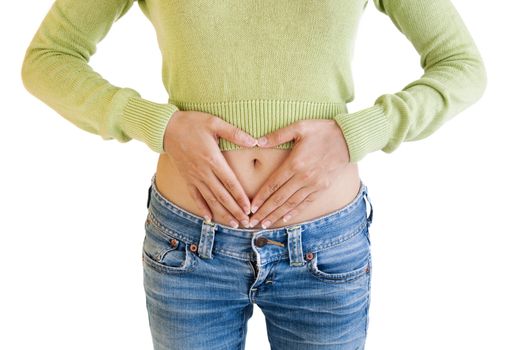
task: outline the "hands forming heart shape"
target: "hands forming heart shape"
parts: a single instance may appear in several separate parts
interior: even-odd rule
[[[238,220],[245,227],[253,227],[260,222],[263,228],[267,228],[282,217],[284,222],[301,211],[326,189],[350,161],[347,143],[337,122],[332,119],[312,119],[300,120],[256,139],[240,129],[215,116],[206,113],[194,111],[177,111],[169,121],[164,134],[164,152],[170,152],[176,163],[178,169],[187,181],[188,188],[203,217],[208,221],[219,216],[225,219],[233,227],[238,227]],[[270,148],[293,140],[294,144],[288,156],[262,185],[250,203],[246,194],[218,146],[218,137],[222,137],[242,147],[253,147]],[[252,212],[252,217],[247,216]]]

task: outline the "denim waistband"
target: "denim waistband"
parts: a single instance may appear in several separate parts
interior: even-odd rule
[[[198,247],[196,253],[203,258],[213,258],[212,251],[233,257],[247,260],[252,257],[252,250],[258,248],[262,244],[265,257],[260,263],[264,263],[287,256],[290,260],[292,265],[302,265],[304,253],[316,251],[338,244],[358,233],[371,224],[373,216],[373,209],[366,184],[361,180],[359,191],[353,200],[342,208],[309,220],[281,227],[264,229],[256,228],[235,228],[211,221],[207,222],[201,217],[177,205],[166,198],[159,192],[155,183],[155,173],[151,179],[151,183],[148,189],[148,198],[147,203],[148,217],[161,233]],[[366,204],[368,200],[370,209],[369,216],[366,215]],[[262,236],[267,239],[258,240]]]

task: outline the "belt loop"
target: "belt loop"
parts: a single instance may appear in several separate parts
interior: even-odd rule
[[[198,247],[198,253],[201,258],[208,259],[213,259],[212,252],[214,241],[215,235],[215,231],[217,228],[216,224],[212,222],[207,223],[204,219],[202,223],[200,239]]]
[[[301,236],[301,225],[295,225],[297,226],[287,227],[286,229],[288,236],[288,247],[290,266],[300,266],[304,265],[304,259],[302,247]]]
[[[373,212],[374,212],[372,204],[371,199],[368,194],[368,189],[366,185],[364,188],[364,196],[369,205],[370,210],[369,211],[369,215],[367,219],[367,224],[369,228],[371,224],[373,219]]]

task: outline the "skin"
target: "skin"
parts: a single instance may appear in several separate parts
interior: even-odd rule
[[[237,227],[240,221],[244,227],[252,227],[261,221],[265,229],[282,217],[293,216],[310,204],[323,190],[327,188],[349,162],[349,153],[342,131],[334,120],[317,119],[301,120],[256,139],[240,129],[211,114],[194,111],[177,111],[170,120],[164,133],[164,152],[170,152],[174,159],[179,172],[184,176],[191,194],[205,220],[219,216],[228,219],[232,227]],[[280,167],[272,173],[254,196],[251,204],[237,177],[228,164],[218,146],[219,136],[243,147],[255,147],[270,148],[294,139],[294,145],[288,156]],[[252,208],[253,216],[248,219]]]
[[[170,152],[179,171],[186,180],[188,188],[200,211],[200,215],[208,221],[213,217],[218,216],[229,218],[233,227],[237,221],[248,223],[250,210],[250,202],[248,197],[235,174],[228,164],[218,146],[219,136],[243,147],[253,147],[257,144],[257,140],[240,129],[211,114],[194,111],[176,111],[171,118],[165,130],[163,148],[166,153]]]
[[[289,141],[294,140],[294,145],[289,155],[278,169],[272,173],[253,198],[251,207],[254,214],[250,219],[250,227],[254,226],[261,221],[262,227],[266,228],[282,217],[286,221],[307,206],[325,189],[329,187],[333,179],[340,175],[341,171],[350,161],[347,144],[340,128],[334,120],[315,119],[311,120],[301,120],[266,135],[258,140],[258,146],[264,148],[270,148]]]

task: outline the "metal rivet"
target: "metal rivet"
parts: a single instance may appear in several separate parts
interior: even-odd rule
[[[173,238],[172,240],[171,238],[171,242],[170,242],[173,247],[176,247],[178,244],[178,240]]]
[[[307,261],[308,261],[312,260],[314,256],[312,252],[307,252],[309,253],[306,253],[305,257]]]
[[[191,244],[190,247],[190,251],[195,252],[199,249],[198,248],[196,244]]]

